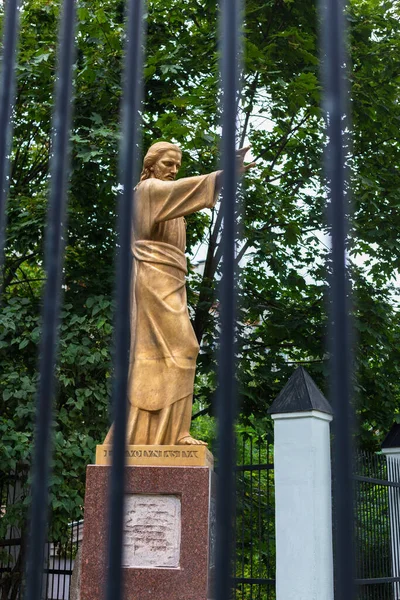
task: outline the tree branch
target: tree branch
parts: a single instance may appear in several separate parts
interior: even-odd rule
[[[260,154],[255,160],[257,161],[261,158],[272,148],[278,144],[278,150],[272,162],[272,169],[286,145],[289,140],[289,137],[303,125],[310,116],[308,112],[306,114],[296,126],[292,128],[293,123],[296,115],[293,115],[290,121],[290,129],[278,140],[273,144],[267,148],[262,152]]]
[[[12,282],[8,285],[10,286],[19,285],[25,283],[35,282],[40,281],[44,281],[47,279],[43,278],[37,278],[27,279],[26,273],[25,276],[26,280],[22,281],[23,280],[19,280],[15,282]]]
[[[250,87],[250,95],[248,108],[245,114],[245,120],[241,134],[239,147],[243,147],[247,132],[247,130],[251,114],[252,113],[254,100],[257,89],[259,78],[259,72],[257,72]]]
[[[192,416],[192,421],[197,418],[205,415],[210,414],[211,410],[211,405],[199,411]]]
[[[11,284],[12,280],[15,276],[16,272],[20,266],[24,262],[29,259],[32,258],[38,254],[38,251],[17,258],[16,260],[12,261],[8,267],[8,274],[6,278],[5,276],[1,286],[1,292],[5,292],[6,288]]]
[[[214,255],[217,243],[219,232],[222,222],[222,213],[221,206],[220,204],[214,225],[211,232],[204,269],[202,280],[202,284],[195,312],[193,323],[193,327],[199,344],[200,344],[206,324],[210,306],[211,306],[213,300],[212,283],[215,273],[216,268],[215,266]]]
[[[32,280],[29,280],[26,274],[21,267],[21,266],[18,267],[18,271],[20,271],[24,279],[24,281],[17,282],[20,283],[26,283],[28,286],[32,297],[35,298],[34,292],[30,284],[30,281]]]

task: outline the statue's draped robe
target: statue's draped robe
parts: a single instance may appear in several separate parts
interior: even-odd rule
[[[132,249],[134,258],[132,295],[131,348],[129,380],[129,392],[130,410],[127,427],[127,443],[132,444],[174,444],[189,435],[195,368],[199,347],[188,315],[185,281],[187,270],[185,253],[186,239],[186,229],[185,216],[205,208],[213,208],[216,198],[216,184],[217,172],[206,175],[181,179],[177,181],[164,181],[154,178],[143,181],[137,187],[135,197],[135,224]]]

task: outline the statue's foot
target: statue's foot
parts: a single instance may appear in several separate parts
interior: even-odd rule
[[[208,445],[205,441],[198,440],[189,435],[183,437],[179,440],[177,442],[178,445],[203,445],[207,446]]]

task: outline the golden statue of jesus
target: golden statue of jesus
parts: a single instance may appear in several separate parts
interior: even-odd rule
[[[127,426],[127,445],[189,445],[206,444],[190,436],[193,391],[196,363],[199,347],[188,313],[185,280],[187,272],[185,216],[206,208],[213,208],[219,192],[220,172],[174,180],[181,165],[182,154],[179,147],[171,143],[159,142],[151,146],[145,157],[140,180],[135,192],[135,215],[132,248],[134,262],[132,287],[131,344],[128,393],[129,397],[129,412]],[[253,165],[242,166],[247,147],[238,152],[239,168],[242,172]],[[111,443],[112,427],[103,443]]]

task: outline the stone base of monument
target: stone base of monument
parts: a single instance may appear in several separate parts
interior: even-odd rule
[[[213,596],[215,525],[214,472],[207,466],[145,466],[126,466],[123,564],[122,575],[124,600],[211,600]],[[102,600],[107,576],[106,554],[108,488],[110,465],[88,465],[87,472],[81,574],[81,600]],[[155,447],[146,446],[147,451]]]

